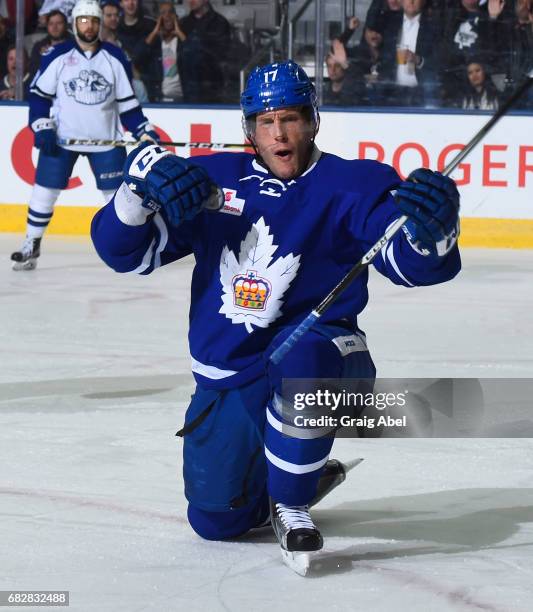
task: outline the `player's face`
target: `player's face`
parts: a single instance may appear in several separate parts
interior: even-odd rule
[[[95,42],[98,38],[100,25],[100,21],[97,17],[83,16],[76,19],[76,26],[79,39],[84,42],[89,44]]]
[[[282,179],[291,179],[302,173],[308,164],[312,149],[312,143],[315,131],[314,126],[299,108],[267,112],[257,115],[253,139],[259,154],[274,175]]]
[[[119,21],[119,13],[118,8],[110,5],[106,5],[103,9],[103,25],[110,30],[113,31],[117,30]]]

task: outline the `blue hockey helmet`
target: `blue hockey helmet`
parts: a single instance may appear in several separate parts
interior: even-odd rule
[[[255,68],[249,76],[246,87],[241,96],[241,107],[245,121],[258,113],[297,106],[307,106],[312,108],[315,122],[318,123],[318,105],[314,86],[306,73],[298,64],[290,60],[285,62],[272,63],[265,66]]]

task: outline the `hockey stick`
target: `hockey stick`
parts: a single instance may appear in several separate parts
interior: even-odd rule
[[[150,141],[104,140],[106,139],[60,139],[56,143],[63,146],[73,146],[77,145],[90,146],[114,146],[119,147],[136,146]],[[163,141],[156,144],[163,146],[169,146],[189,148],[210,149],[220,150],[236,148],[242,149],[252,146],[248,143],[237,144],[233,143],[217,143],[195,142],[183,142]]]
[[[343,278],[314,310],[304,319],[284,342],[271,354],[270,359],[274,364],[278,364],[283,358],[299,340],[316,322],[339,297],[344,291],[369,265],[380,251],[394,236],[408,219],[407,215],[403,215],[391,224],[385,233],[371,248],[363,257]],[[531,72],[528,77],[514,93],[498,110],[491,118],[474,136],[443,170],[442,174],[448,176],[507,112],[531,85],[533,81],[533,76]]]

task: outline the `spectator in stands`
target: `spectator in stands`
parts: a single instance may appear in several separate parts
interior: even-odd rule
[[[364,32],[363,39],[368,50],[366,54],[367,60],[369,63],[369,67],[368,74],[374,77],[373,81],[377,77],[381,54],[381,49],[383,38],[380,33],[367,27]]]
[[[120,0],[120,5],[122,10],[122,14],[119,21],[118,32],[118,37],[123,49],[132,63],[139,72],[140,77],[146,87],[150,100],[155,99],[157,84],[154,75],[154,63],[156,59],[150,52],[150,48],[146,44],[145,39],[153,30],[155,26],[155,21],[151,18],[144,16],[142,8],[137,0]]]
[[[120,12],[119,5],[113,0],[105,0],[101,2],[102,14],[102,22],[100,39],[104,42],[108,42],[121,48],[121,43],[118,37],[118,31],[120,16]]]
[[[0,82],[0,100],[15,100],[16,70],[16,48],[14,44],[8,49],[6,63],[6,74]],[[30,80],[30,76],[27,70],[28,66],[28,57],[26,52],[24,49],[24,66],[23,89],[23,100],[27,100],[29,91]]]
[[[510,50],[507,74],[508,89],[511,90],[515,88],[517,83],[521,81],[532,68],[533,58],[533,0],[516,0],[515,11],[516,16],[512,23],[507,34]],[[531,108],[531,98],[533,98],[533,93],[530,88],[529,94],[530,104],[526,104],[527,96],[520,104],[521,107]]]
[[[514,25],[513,46],[517,53],[518,73],[523,77],[531,68],[531,64],[533,53],[533,0],[516,0],[516,4],[515,8],[516,14],[516,18]]]
[[[339,41],[346,47],[349,41],[360,25],[360,21],[356,16],[352,16],[348,18],[347,26],[338,38]]]
[[[532,67],[531,63],[533,55],[533,0],[517,0],[516,11],[517,19],[511,41],[513,52],[511,66],[511,75],[510,83],[522,80]],[[533,90],[530,86],[528,95],[523,97],[520,107],[533,110]]]
[[[343,42],[349,39],[360,23],[356,18],[350,18],[347,29],[339,38],[332,41],[332,49],[326,60],[329,81],[326,85],[324,95],[324,104],[353,106],[358,105],[379,105],[381,101],[379,88],[377,84],[379,76],[379,61],[382,38],[379,33],[366,28],[361,43],[347,50]]]
[[[361,104],[362,92],[364,89],[364,81],[358,71],[356,65],[349,62],[344,44],[338,39],[332,40],[332,49],[326,59],[326,63],[328,74],[328,81],[324,84],[323,105],[353,106]]]
[[[490,44],[487,38],[488,13],[480,4],[480,0],[461,0],[460,8],[455,19],[452,31],[453,37],[451,41],[452,47],[456,54],[473,53],[485,53],[490,50]]]
[[[484,63],[495,66],[496,62],[507,57],[507,49],[508,43],[504,34],[508,20],[504,11],[505,5],[504,0],[490,0],[486,3],[479,0],[457,0],[457,5],[443,12],[445,20],[442,31],[443,37],[442,53],[443,59],[443,79],[445,103],[452,103],[461,85],[468,61],[472,56],[481,57]]]
[[[393,24],[401,21],[401,12],[402,8],[401,4],[401,0],[373,0],[367,12],[365,24],[365,28],[382,33],[386,26],[386,24]]]
[[[132,81],[132,86],[134,90],[136,98],[138,99],[139,103],[144,104],[155,101],[150,99],[146,87],[140,76],[140,72],[136,66],[132,63],[132,72],[133,76]]]
[[[462,109],[485,110],[497,110],[499,106],[499,95],[482,60],[472,58],[467,65],[467,79],[468,81],[462,103]]]
[[[213,10],[208,0],[187,0],[191,12],[181,20],[181,28],[186,37],[178,58],[184,98],[186,103],[213,103],[223,101],[225,80],[224,73],[224,64],[231,39],[231,27],[228,21],[221,15]]]
[[[434,23],[425,9],[426,0],[401,0],[402,19],[399,23],[397,19],[383,26],[383,42],[380,75],[384,81],[391,83],[386,93],[387,103],[391,105],[420,106],[435,104],[437,73],[435,52],[435,30]]]
[[[3,78],[5,75],[7,70],[6,66],[8,49],[15,41],[12,30],[9,29],[7,21],[5,18],[0,16],[0,78]]]
[[[30,65],[29,69],[32,79],[39,68],[42,55],[46,54],[52,47],[72,37],[67,28],[67,19],[65,15],[58,10],[53,10],[47,16],[46,22],[47,36],[37,41],[33,46],[30,55]]]
[[[118,29],[120,18],[120,11],[119,6],[115,0],[104,0],[101,5],[102,11],[102,20],[101,33],[100,37],[103,42],[107,42],[116,46],[122,48],[122,44],[118,37]],[[132,62],[131,66],[133,75],[132,84],[137,100],[142,104],[150,102],[146,88],[140,76],[138,68]]]
[[[46,30],[48,16],[53,12],[59,11],[66,17],[67,23],[71,23],[71,13],[76,0],[44,0],[39,10],[39,24]]]
[[[178,55],[182,44],[187,38],[182,30],[171,0],[162,0],[159,4],[159,15],[156,25],[145,41],[148,46],[152,48],[152,52],[158,59],[155,66],[157,71],[156,76],[158,91],[155,98],[163,102],[183,102],[183,94],[180,75],[178,68]]]

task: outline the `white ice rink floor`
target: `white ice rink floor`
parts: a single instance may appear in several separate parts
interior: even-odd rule
[[[233,542],[202,542],[187,526],[181,476],[181,441],[176,437],[193,386],[186,343],[188,292],[191,261],[176,264],[147,277],[114,274],[99,261],[87,240],[47,237],[36,273],[12,273],[7,259],[22,237],[0,234],[0,344],[0,590],[69,590],[71,610],[124,611],[362,611],[366,612],[533,611],[533,439],[337,440],[332,455],[341,459],[366,458],[346,482],[318,506],[313,515],[325,538],[325,549],[311,577],[300,578],[282,564],[277,545],[268,531]],[[463,274],[446,286],[409,290],[398,288],[372,273],[370,306],[361,318],[380,376],[533,377],[533,251],[465,250]]]

